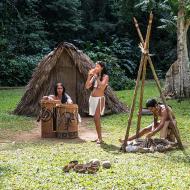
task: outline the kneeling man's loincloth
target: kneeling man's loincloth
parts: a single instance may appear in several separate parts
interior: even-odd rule
[[[166,139],[172,142],[175,142],[175,135],[172,129],[174,127],[172,122],[170,121],[165,121],[165,123],[163,127],[160,131],[160,138],[162,139]],[[153,126],[152,127],[152,131],[153,131],[155,130],[154,125],[154,123],[152,123],[152,124],[147,127]],[[177,123],[175,119],[174,122],[175,126],[177,126]],[[158,123],[159,125],[159,122]]]
[[[166,139],[170,141],[173,142],[175,141],[175,135],[172,129],[174,126],[173,127],[173,122],[171,121],[165,121],[164,127],[160,130],[160,138],[163,139],[161,138]],[[173,120],[176,127],[177,123],[176,120]]]

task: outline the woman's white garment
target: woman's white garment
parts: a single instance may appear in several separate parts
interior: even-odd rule
[[[66,92],[65,94],[67,98],[67,103],[69,104],[73,103],[71,98]]]
[[[67,98],[67,102],[65,103],[72,104],[73,103],[71,98],[66,92],[65,94]],[[55,95],[49,95],[48,98],[50,100],[54,100]]]
[[[80,114],[78,112],[78,122],[81,123],[82,121]]]
[[[105,98],[104,96],[98,97],[96,97],[90,96],[89,101],[89,115],[94,116],[97,108],[98,106],[99,101],[100,103],[100,114],[102,115],[104,114],[105,106]],[[104,101],[103,106],[102,105],[102,101]]]

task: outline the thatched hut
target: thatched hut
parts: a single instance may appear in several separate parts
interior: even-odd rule
[[[91,69],[94,65],[90,58],[81,51],[77,49],[74,45],[65,42],[60,44],[57,48],[42,59],[39,63],[29,83],[26,87],[26,91],[18,105],[14,111],[15,114],[22,115],[33,116],[38,114],[40,110],[39,102],[44,95],[48,95],[53,93],[53,88],[56,82],[63,82],[68,94],[70,95],[74,103],[78,104],[80,114],[85,115],[88,111],[88,102],[90,91],[85,89],[85,83],[89,69]],[[106,106],[112,113],[127,112],[127,106],[123,105],[118,99],[110,87],[108,87],[105,93],[106,97]]]

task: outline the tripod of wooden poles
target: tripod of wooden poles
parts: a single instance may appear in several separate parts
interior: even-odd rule
[[[127,129],[126,132],[124,142],[121,148],[124,152],[127,145],[127,142],[132,121],[135,105],[138,90],[141,77],[142,74],[142,78],[141,83],[140,96],[139,109],[137,125],[136,131],[137,139],[139,134],[141,121],[142,113],[142,106],[144,91],[144,90],[146,71],[147,64],[149,63],[157,87],[164,105],[165,105],[167,111],[170,119],[173,124],[173,125],[172,129],[174,133],[178,143],[179,148],[183,150],[183,146],[180,137],[178,129],[174,122],[173,118],[166,102],[166,100],[162,92],[161,86],[153,65],[151,58],[149,54],[149,43],[152,25],[153,18],[153,14],[151,12],[150,14],[149,21],[145,40],[144,40],[137,21],[134,17],[134,20],[135,26],[137,30],[141,43],[141,50],[142,52],[140,64],[137,77],[136,84],[132,101],[132,103],[129,116]]]

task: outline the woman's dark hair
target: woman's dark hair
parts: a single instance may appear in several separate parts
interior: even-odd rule
[[[148,99],[146,103],[146,108],[151,107],[156,107],[157,104],[158,106],[158,102],[154,99]]]
[[[59,85],[62,86],[63,90],[61,102],[64,103],[68,102],[67,101],[67,97],[65,93],[65,88],[62,83],[57,83],[54,87],[54,95],[57,96],[58,95],[57,90],[57,89]]]
[[[103,68],[101,73],[100,80],[102,80],[103,76],[107,74],[106,64],[105,63],[101,61],[97,61],[96,64],[98,64]]]

